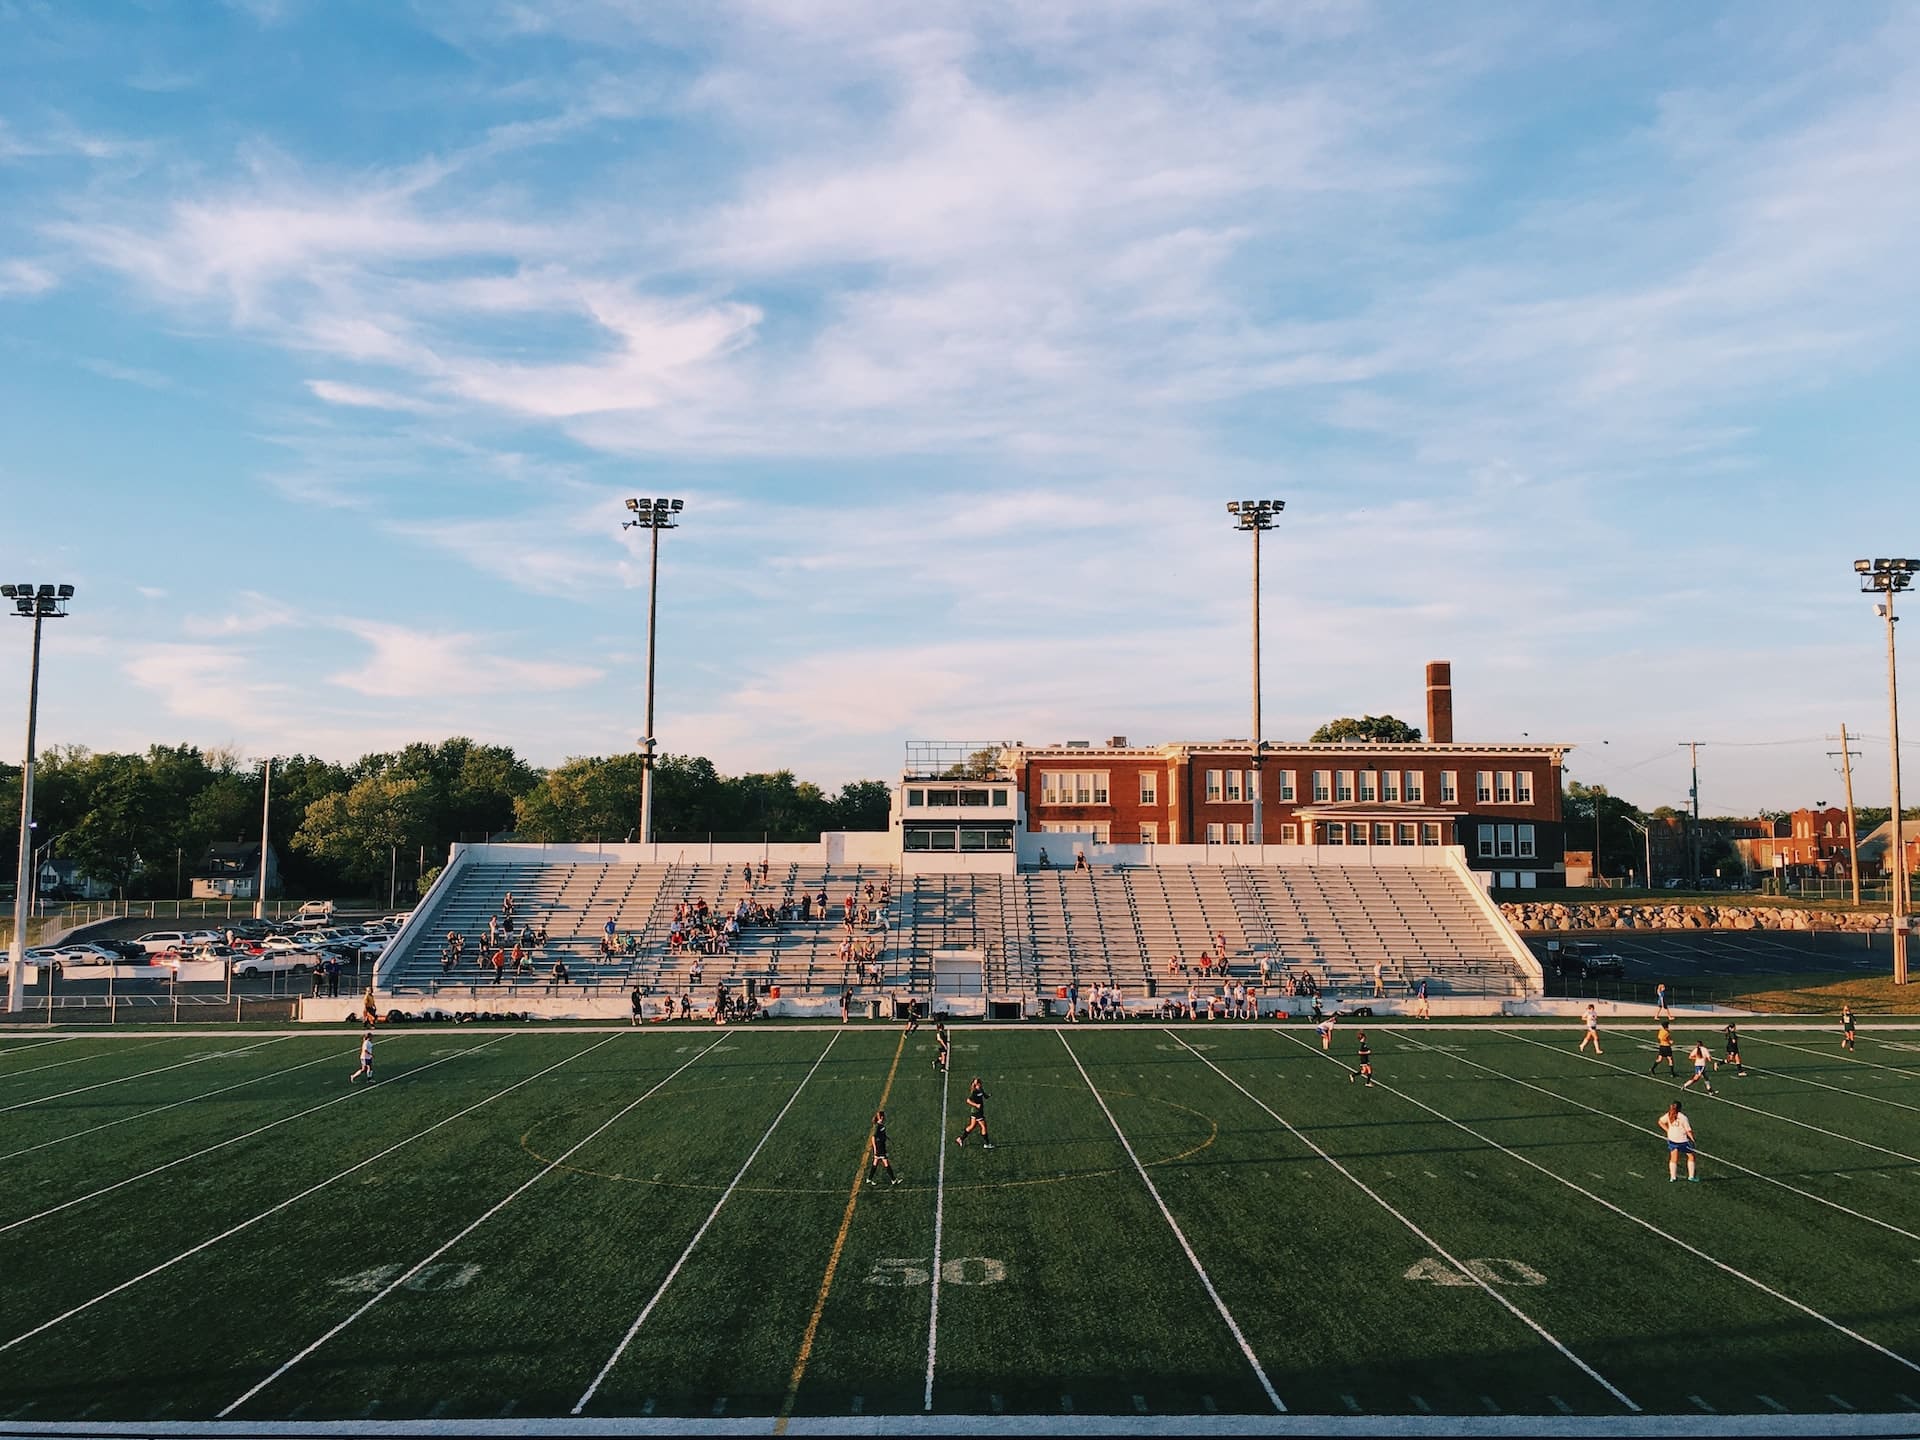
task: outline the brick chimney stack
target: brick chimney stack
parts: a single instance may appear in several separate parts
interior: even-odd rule
[[[1426,666],[1426,739],[1432,743],[1452,743],[1454,738],[1450,662],[1429,662]]]

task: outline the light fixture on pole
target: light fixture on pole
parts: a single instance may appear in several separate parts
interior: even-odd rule
[[[654,719],[657,592],[659,541],[661,531],[677,527],[677,517],[684,508],[684,502],[678,498],[629,498],[625,505],[635,518],[622,524],[622,529],[643,528],[649,529],[651,541],[645,706],[645,733],[641,739],[643,768],[639,839],[644,845],[652,842],[652,807],[656,741],[654,733]]]
[[[1251,784],[1252,820],[1249,842],[1256,845],[1264,844],[1263,817],[1264,778],[1262,774],[1261,666],[1260,611],[1260,536],[1269,530],[1285,507],[1284,500],[1241,500],[1227,503],[1227,512],[1235,518],[1236,528],[1251,533],[1253,540],[1252,596],[1252,757]]]
[[[24,1008],[23,990],[31,863],[33,782],[36,744],[37,700],[42,622],[48,618],[63,618],[75,588],[70,584],[0,583],[0,597],[12,602],[14,614],[33,621],[26,747],[21,779],[20,849],[15,900],[14,928],[9,963],[8,1011],[17,1013]]]
[[[1893,934],[1893,979],[1896,984],[1907,983],[1907,903],[1908,879],[1901,808],[1900,765],[1895,637],[1895,596],[1910,587],[1920,562],[1912,558],[1857,559],[1854,564],[1863,593],[1885,595],[1876,610],[1885,619],[1889,699],[1891,801],[1889,856],[1892,864],[1891,919]]]

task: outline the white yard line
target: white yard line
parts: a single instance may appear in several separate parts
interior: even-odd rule
[[[0,1234],[4,1234],[118,1190],[153,1176],[265,1133],[280,1126],[373,1092],[380,1088],[497,1042],[489,1041],[482,1045],[414,1068],[390,1079],[364,1087],[355,1087],[338,1096],[198,1150],[28,1216],[0,1225]]]
[[[528,1083],[612,1040],[612,1035],[438,1121],[359,1162],[180,1253],[0,1345],[1,1353],[188,1259],[352,1175],[446,1125],[485,1106]],[[411,1075],[473,1051],[469,1050],[417,1068]]]
[[[1056,1030],[1058,1038],[1104,1114],[1205,1289],[1276,1411],[1284,1413],[1286,1408],[1236,1321],[1221,1297],[1206,1270],[1161,1196],[1152,1179],[1068,1041],[1064,1030]]]
[[[60,1061],[41,1064],[0,1076],[0,1083],[10,1082],[22,1076],[104,1058],[109,1052],[102,1050]],[[153,1048],[175,1037],[170,1036],[152,1040],[146,1044],[135,1046],[136,1049]],[[216,1038],[232,1039],[231,1032]],[[67,1038],[81,1038],[75,1035]]]
[[[1758,1037],[1764,1042],[1824,1058],[1843,1060],[1845,1063],[1883,1070],[1905,1076],[1920,1078],[1920,1071],[1863,1059],[1856,1053],[1816,1050],[1811,1047],[1773,1038],[1763,1032],[1758,1032]],[[1774,1071],[1769,1073],[1782,1074],[1791,1073]]]
[[[54,1044],[59,1044],[78,1037],[64,1034],[46,1038],[38,1038],[24,1044],[10,1044],[0,1047],[0,1060],[16,1054]]]
[[[216,1418],[223,1419],[293,1369],[494,1216],[523,1193],[565,1163],[577,1151],[645,1101],[727,1037],[716,1038],[533,1175],[423,1259],[413,1265],[349,1315],[218,1412]],[[523,1085],[612,1041],[616,1036],[612,1035],[519,1083]]]
[[[836,1029],[826,1046],[758,1142],[650,1299],[640,1312],[594,1379],[573,1406],[570,1413],[577,1417],[593,1397],[665,1294],[757,1157],[834,1047],[843,1031]]]
[[[1920,1364],[1857,1332],[1829,1316],[1759,1280],[1588,1189],[1409,1094],[1389,1085],[1387,1090],[1495,1150],[1601,1206],[1633,1224],[1687,1252],[1710,1265],[1912,1371],[1920,1374]],[[1318,1051],[1290,1034],[1283,1037],[1314,1054]],[[1341,1063],[1328,1055],[1330,1063]]]
[[[1895,1150],[1808,1122],[1734,1100],[1716,1090],[1714,1098],[1723,1106],[1741,1110],[1799,1128],[1807,1130],[1911,1163],[1920,1165],[1920,1157]],[[1650,1073],[1599,1059],[1595,1062],[1619,1073],[1640,1076],[1659,1084],[1658,1077]],[[1510,1035],[1529,1044],[1564,1054],[1564,1048],[1502,1029],[1493,1033]],[[1672,1089],[1670,1080],[1663,1088]]]
[[[1467,1065],[1513,1084],[1536,1092],[1624,1126],[1643,1136],[1647,1133],[1643,1125],[1471,1059],[1462,1054],[1425,1044],[1414,1035],[1393,1025],[1382,1029],[1413,1048]],[[1920,1234],[1844,1205],[1743,1165],[1724,1155],[1702,1149],[1699,1153],[1717,1164],[1786,1190],[1794,1194],[1919,1243]]]
[[[1332,1167],[1402,1225],[1457,1272],[1493,1299],[1631,1412],[1640,1413],[1641,1407],[1543,1326],[1493,1287],[1483,1276],[1461,1262],[1429,1234],[1344,1165],[1218,1065],[1179,1036],[1173,1036],[1176,1041]]]
[[[942,1071],[941,1106],[936,1187],[936,1204],[931,1282],[931,1304],[923,1410],[931,1412],[936,1362],[942,1256],[944,1179],[950,1071],[950,1066]]]
[[[336,1062],[340,1057],[336,1050],[312,1060],[271,1072],[111,1121],[104,1122],[17,1150],[0,1155],[0,1162],[158,1114],[264,1081],[273,1079],[321,1064]]]
[[[81,1094],[215,1060],[248,1054],[272,1044],[280,1043],[285,1037],[275,1037],[257,1044],[241,1046],[215,1054],[202,1054],[183,1061],[130,1075],[122,1076],[66,1091],[38,1097],[0,1108],[1,1115]]]

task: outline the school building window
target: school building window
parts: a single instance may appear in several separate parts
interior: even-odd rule
[[[1336,771],[1335,782],[1335,800],[1344,802],[1353,800],[1354,782],[1354,772],[1349,770]]]
[[[1494,797],[1495,803],[1504,804],[1511,804],[1513,800],[1513,772],[1497,772],[1495,776],[1495,788]]]
[[[1423,776],[1421,772],[1407,770],[1404,774],[1404,799],[1412,803],[1423,803]]]
[[[1372,802],[1376,800],[1378,791],[1377,771],[1363,770],[1358,773],[1357,798],[1363,802]]]
[[[1412,822],[1397,822],[1396,844],[1404,846],[1412,846],[1416,844],[1416,825]]]
[[[1157,776],[1151,773],[1142,772],[1139,778],[1140,784],[1140,804],[1145,805],[1157,805]]]
[[[1373,844],[1378,845],[1389,846],[1393,843],[1392,836],[1392,826],[1390,822],[1373,822]]]
[[[1442,844],[1442,828],[1440,822],[1422,822],[1422,844],[1436,846]]]
[[[1400,796],[1398,772],[1389,770],[1380,773],[1380,799],[1384,802],[1393,802],[1398,801]]]
[[[1480,824],[1477,828],[1477,852],[1480,857],[1491,858],[1495,853],[1495,826],[1491,824]]]
[[[1040,803],[1044,805],[1103,805],[1108,803],[1108,772],[1069,772],[1043,771],[1040,776],[1041,784]]]
[[[1476,772],[1476,802],[1481,803],[1491,803],[1493,798],[1492,778],[1492,772]]]
[[[1457,804],[1457,772],[1451,771],[1442,771],[1440,777],[1440,784],[1439,803],[1443,805]]]
[[[1515,798],[1519,804],[1530,805],[1534,802],[1533,779],[1531,772],[1517,772],[1514,777],[1515,783]]]
[[[1517,825],[1517,855],[1524,858],[1537,858],[1536,846],[1535,826],[1528,824]]]
[[[1239,802],[1242,798],[1241,783],[1242,779],[1241,772],[1237,770],[1224,771],[1224,799],[1229,802]]]
[[[1144,845],[1150,845],[1158,843],[1159,822],[1142,822],[1140,826],[1140,843]]]
[[[1497,827],[1498,845],[1498,856],[1502,858],[1512,858],[1515,853],[1515,827],[1510,824],[1502,824]]]
[[[1217,803],[1221,801],[1222,797],[1223,771],[1216,769],[1210,769],[1205,772],[1205,793],[1207,801]]]
[[[1241,823],[1235,822],[1230,822],[1225,825],[1226,843],[1235,845],[1243,843],[1243,827]]]
[[[1218,845],[1224,843],[1224,825],[1210,822],[1206,827],[1206,845]]]
[[[1325,822],[1325,843],[1329,845],[1340,846],[1345,844],[1346,834],[1345,822]]]
[[[1315,803],[1324,803],[1330,799],[1330,791],[1329,787],[1330,771],[1316,770],[1312,772],[1312,798]]]
[[[1291,845],[1298,843],[1298,826],[1294,823],[1286,823],[1281,826],[1281,844]]]
[[[1284,803],[1293,802],[1296,798],[1296,772],[1292,770],[1282,770],[1279,775],[1279,800]]]

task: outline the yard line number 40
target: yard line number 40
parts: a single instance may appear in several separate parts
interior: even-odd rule
[[[940,1267],[941,1280],[946,1284],[981,1286],[1001,1283],[1006,1277],[1006,1267],[1002,1261],[983,1257],[963,1257],[946,1260]],[[930,1284],[930,1269],[923,1257],[879,1259],[875,1261],[866,1279],[867,1284],[887,1286],[916,1286]]]

